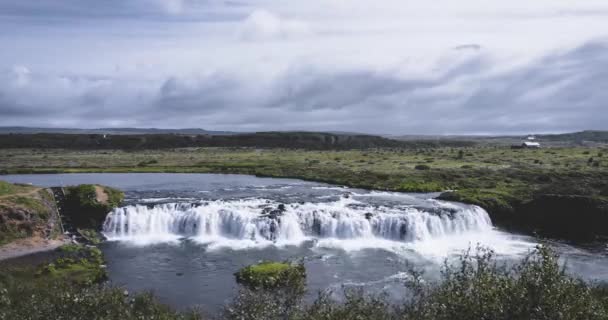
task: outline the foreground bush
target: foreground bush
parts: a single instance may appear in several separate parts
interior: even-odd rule
[[[124,291],[96,286],[86,287],[62,284],[57,281],[51,284],[7,285],[0,285],[0,320],[86,320],[90,319],[107,320],[127,320],[162,319],[171,320],[202,319],[197,313],[179,313],[172,310],[168,307],[159,303],[149,294],[143,294],[132,297],[126,296]]]
[[[244,286],[234,300],[219,317],[223,319],[254,320],[290,319],[297,320],[372,320],[395,319],[411,320],[496,319],[572,320],[579,319],[608,319],[608,290],[584,282],[568,276],[558,262],[558,257],[551,249],[541,246],[526,258],[514,266],[508,268],[496,262],[493,252],[480,248],[473,254],[465,253],[456,264],[445,264],[440,281],[433,283],[423,282],[419,273],[413,272],[413,277],[404,284],[409,296],[400,304],[392,304],[383,296],[369,296],[358,290],[345,290],[343,302],[337,302],[326,293],[322,293],[315,301],[308,303],[303,302],[303,293],[300,286],[291,287],[284,282],[282,286]],[[3,282],[0,276],[0,320],[33,319],[200,319],[200,315],[193,313],[180,313],[158,303],[148,294],[140,295],[132,298],[123,294],[122,290],[97,286],[79,286],[75,284],[39,284],[24,282]],[[282,269],[275,265],[272,269]]]
[[[447,266],[443,269],[441,282],[436,285],[426,285],[417,277],[407,285],[414,291],[414,298],[406,304],[403,313],[407,318],[414,319],[547,319],[608,319],[608,295],[600,289],[568,276],[558,262],[558,257],[549,247],[539,246],[537,250],[515,266],[508,269],[497,264],[491,251],[479,248],[476,255],[466,254],[462,256],[459,264],[453,267]]]
[[[358,319],[363,320],[398,319],[434,320],[475,319],[526,319],[545,320],[608,319],[608,291],[568,276],[559,264],[557,255],[547,247],[542,246],[510,269],[497,263],[492,251],[480,247],[475,254],[465,253],[455,265],[446,264],[442,271],[441,281],[434,283],[425,283],[419,273],[413,272],[413,278],[404,284],[410,297],[401,304],[396,305],[389,303],[384,296],[367,296],[360,291],[346,290],[343,302],[339,303],[329,298],[327,294],[322,294],[314,303],[291,308],[289,314],[285,315],[285,309],[274,302],[283,297],[274,295],[271,290],[263,293],[240,295],[230,307],[235,319],[279,319],[324,320]]]

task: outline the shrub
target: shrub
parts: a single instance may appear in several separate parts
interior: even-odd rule
[[[137,164],[138,167],[144,167],[148,165],[155,164],[159,163],[158,162],[158,160],[154,159],[151,160],[138,162],[140,163]]]
[[[417,170],[430,170],[430,166],[428,165],[422,164],[420,164],[413,167]]]
[[[418,276],[407,285],[415,292],[414,299],[406,305],[405,312],[410,319],[587,319],[605,319],[608,315],[608,305],[594,293],[591,287],[582,281],[569,277],[558,263],[558,256],[549,247],[539,246],[536,250],[520,263],[509,269],[496,263],[493,252],[486,249],[479,249],[476,255],[464,254],[457,266],[446,265],[443,270],[441,282],[435,285],[423,284]]]
[[[444,190],[443,186],[440,185],[436,182],[405,181],[399,186],[398,190],[402,192],[435,192]]]
[[[188,320],[203,319],[197,312],[177,312],[166,306],[161,304],[150,294],[141,294],[129,297],[122,289],[97,286],[80,287],[60,282],[51,283],[0,283],[0,319],[7,320],[27,319],[32,320],[51,320],[86,319],[111,320],[119,319],[124,320],[158,319],[173,320]]]
[[[463,150],[459,150],[458,152],[457,159],[463,159],[464,157],[464,152]]]

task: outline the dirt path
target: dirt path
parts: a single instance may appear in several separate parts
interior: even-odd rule
[[[0,247],[0,261],[27,255],[35,253],[53,250],[65,244],[71,243],[68,238],[55,239],[51,240],[40,238],[28,238],[26,239],[20,239]]]
[[[96,198],[98,202],[103,204],[107,203],[108,199],[108,195],[101,186],[97,186],[97,185],[95,186]]]

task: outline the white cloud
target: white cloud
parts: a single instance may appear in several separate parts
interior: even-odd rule
[[[307,23],[293,19],[285,19],[266,10],[261,9],[257,9],[245,18],[239,31],[239,34],[242,39],[249,40],[261,40],[284,39],[308,35],[311,33],[311,29]]]

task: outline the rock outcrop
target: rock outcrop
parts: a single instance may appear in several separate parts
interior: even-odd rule
[[[0,181],[0,245],[23,239],[53,240],[62,237],[65,231],[76,234],[82,234],[83,239],[94,238],[104,221],[106,214],[116,207],[123,201],[124,195],[121,191],[108,187],[96,185],[83,185],[60,188],[41,188],[29,185],[12,184]]]
[[[15,240],[29,238],[54,239],[60,236],[62,232],[61,219],[53,195],[49,190],[26,185],[16,185],[0,182],[6,191],[0,197],[0,245],[8,243]]]

